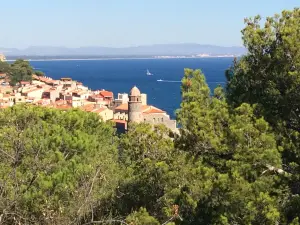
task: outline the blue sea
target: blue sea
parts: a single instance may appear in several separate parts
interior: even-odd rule
[[[115,96],[119,93],[128,93],[131,88],[135,85],[144,93],[148,94],[148,104],[154,105],[166,111],[173,119],[175,110],[179,108],[181,99],[180,94],[180,82],[184,73],[184,68],[201,69],[205,74],[208,85],[213,90],[219,84],[224,85],[225,79],[224,71],[232,64],[233,58],[187,58],[185,59],[120,59],[98,60],[68,60],[30,61],[31,65],[37,70],[43,71],[46,75],[56,79],[63,77],[70,77],[75,80],[79,81],[93,90],[102,89],[113,91]],[[147,68],[154,76],[146,76]],[[164,81],[158,82],[159,79]]]

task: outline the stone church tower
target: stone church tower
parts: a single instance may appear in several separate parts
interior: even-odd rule
[[[134,122],[138,123],[143,121],[142,108],[142,100],[140,91],[135,85],[131,90],[129,95],[128,108],[128,121],[130,122]]]

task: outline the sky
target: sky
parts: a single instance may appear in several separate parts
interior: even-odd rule
[[[263,17],[271,16],[285,9],[292,9],[300,6],[300,0],[177,0],[0,0],[1,14],[0,47],[15,48],[25,48],[31,46],[54,46],[75,47],[92,46],[121,47],[160,44],[190,43],[209,44],[224,46],[242,46],[240,30],[244,27],[244,18],[259,14]]]

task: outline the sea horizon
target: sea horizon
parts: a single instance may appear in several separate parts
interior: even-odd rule
[[[123,57],[116,57],[108,58],[110,57],[104,58],[59,58],[39,59],[32,59],[20,56],[19,58],[11,59],[6,59],[6,61],[11,62],[13,62],[18,59],[23,59],[27,61],[91,61],[110,60],[152,60],[150,59],[156,60],[160,60],[179,59],[198,59],[217,58],[230,58],[241,57],[239,56],[210,56],[198,57],[194,57],[186,56],[188,57],[183,56],[173,57],[174,56],[167,57],[169,56],[163,57],[159,56],[155,57],[127,57],[129,58]]]
[[[173,118],[175,117],[175,111],[179,108],[181,100],[180,88],[182,78],[184,74],[184,68],[201,69],[206,77],[206,80],[210,88],[212,93],[214,88],[219,85],[224,86],[226,79],[224,74],[226,69],[232,65],[233,58],[170,58],[159,60],[155,58],[145,58],[123,59],[90,59],[78,60],[74,59],[70,60],[34,60],[30,61],[31,65],[37,70],[43,71],[45,75],[54,79],[59,79],[62,77],[69,77],[82,83],[92,90],[96,90],[105,89],[113,92],[116,98],[118,93],[128,93],[131,88],[136,85],[140,89],[142,93],[146,93],[148,97],[148,104],[153,105],[165,111]],[[147,68],[154,76],[146,76]],[[164,80],[160,83],[158,80]]]

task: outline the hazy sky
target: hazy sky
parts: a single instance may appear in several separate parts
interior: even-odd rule
[[[300,0],[197,0],[0,0],[1,14],[0,47],[14,47],[21,48],[40,45],[76,47],[85,46],[101,46],[116,47],[173,43],[193,43],[223,45],[223,46],[242,45],[240,31],[244,26],[243,21],[245,17],[254,16],[258,14],[265,16],[270,16],[285,9],[292,9],[300,4]]]

